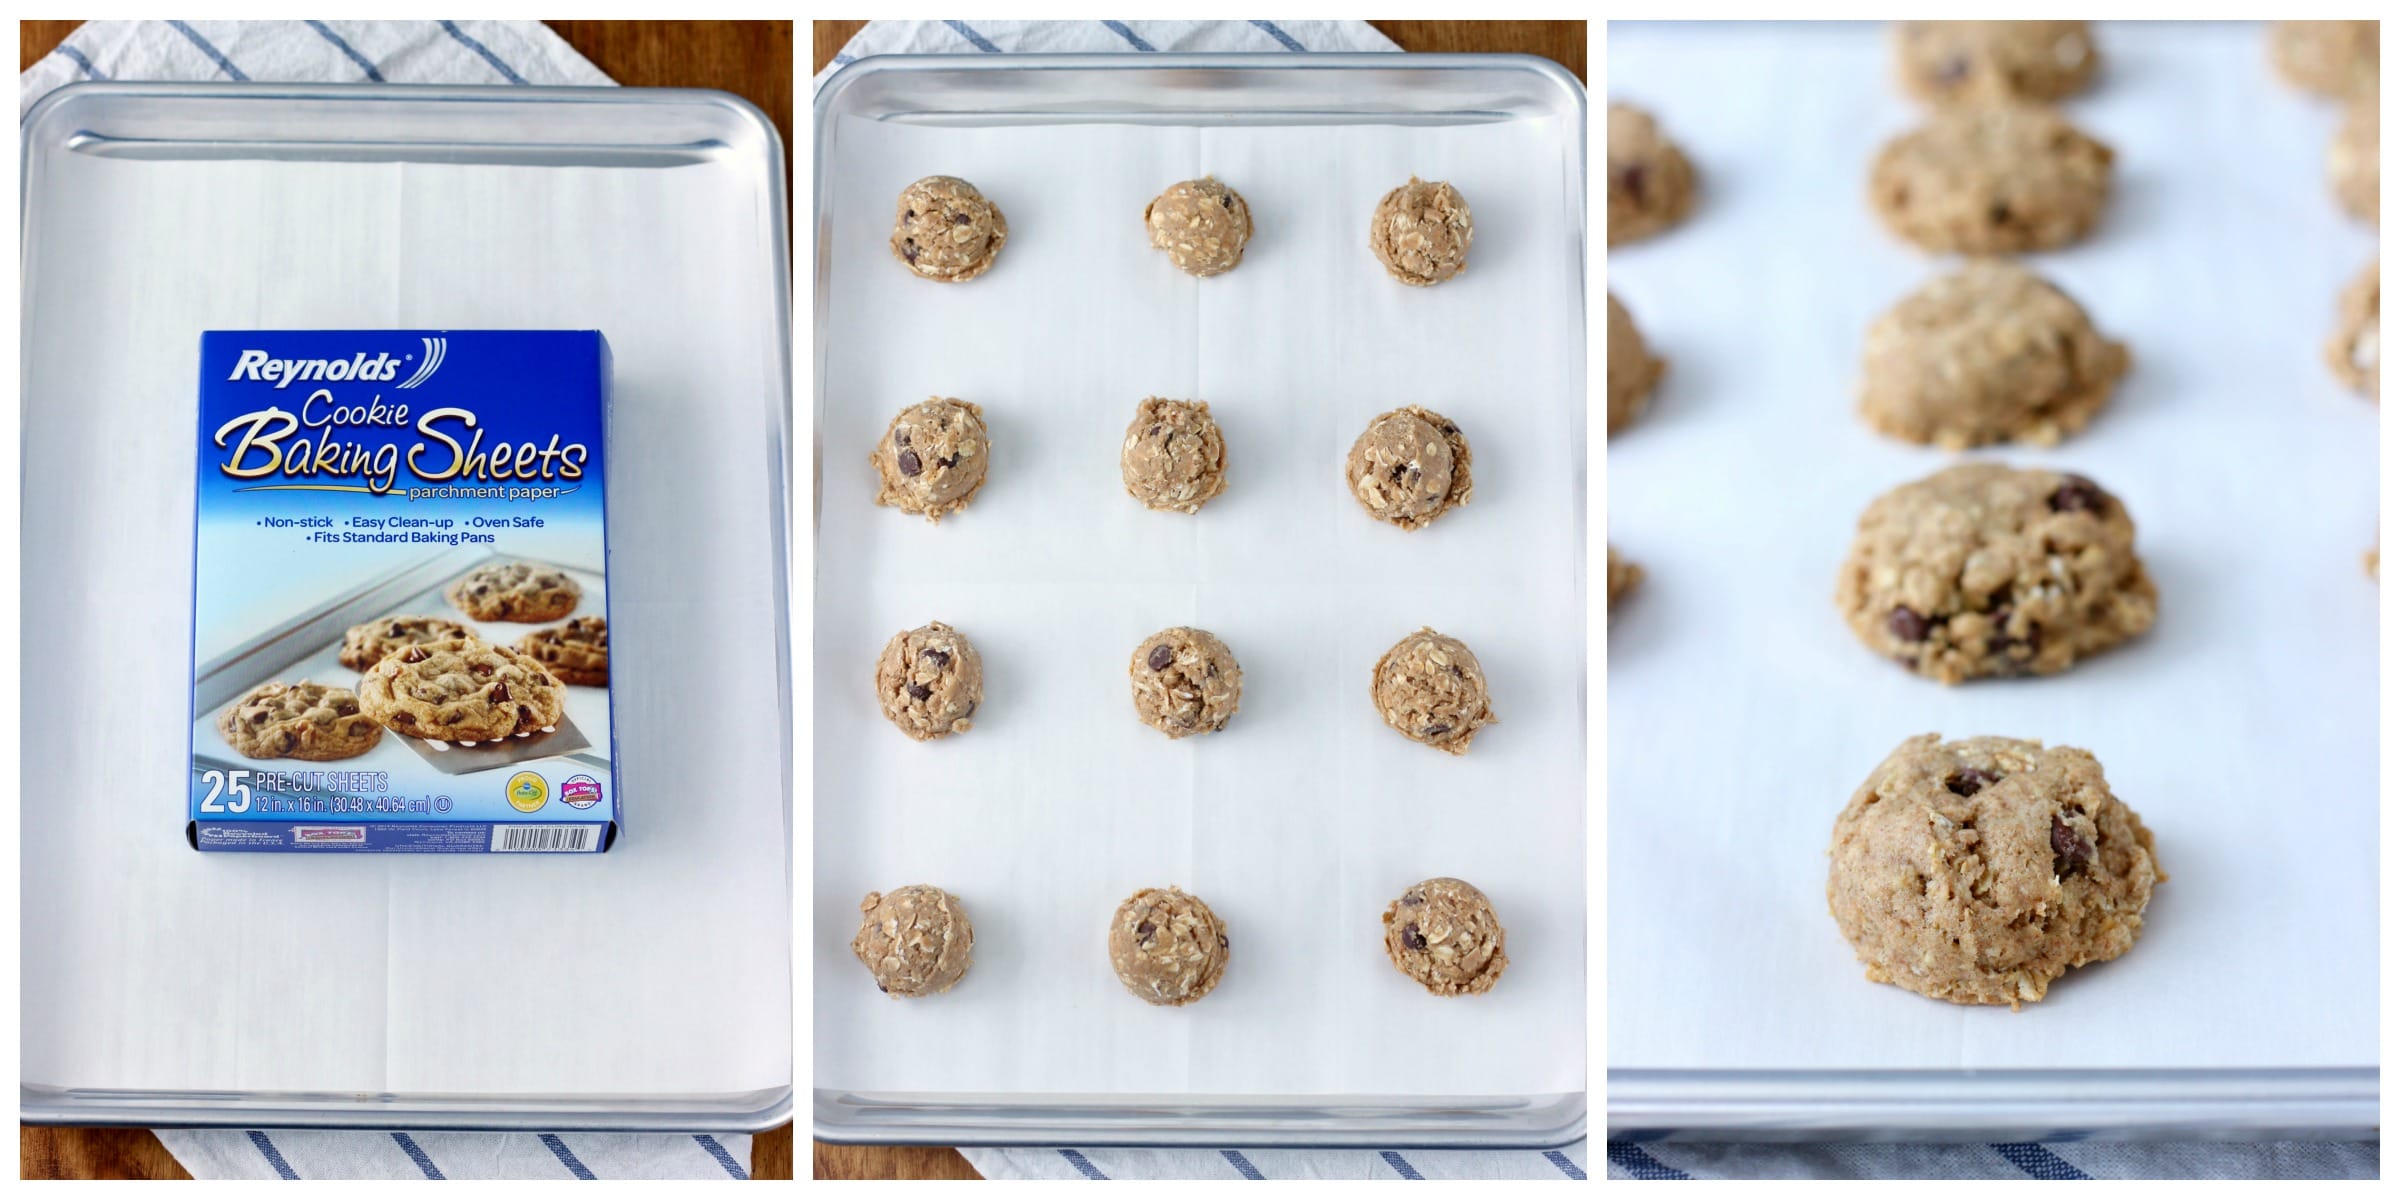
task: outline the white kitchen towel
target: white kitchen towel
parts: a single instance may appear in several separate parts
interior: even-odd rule
[[[1873,1178],[1950,1179],[2379,1179],[2379,1142],[2197,1142],[1924,1144],[1723,1144],[1609,1142],[1607,1149],[1609,1179],[1850,1179]]]
[[[606,86],[613,82],[548,28],[535,21],[308,21],[90,21],[21,75],[20,114],[55,88],[86,80],[436,83]],[[158,1129],[170,1153],[197,1178],[747,1179],[752,1139],[745,1135],[503,1134],[354,1131]]]
[[[816,84],[858,58],[881,54],[1010,53],[1303,52],[1397,51],[1400,47],[1363,21],[903,21],[869,21],[816,77]]]

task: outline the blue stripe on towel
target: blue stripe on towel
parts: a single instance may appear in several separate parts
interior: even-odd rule
[[[1611,1141],[1607,1145],[1607,1154],[1610,1162],[1626,1172],[1634,1179],[1692,1179],[1688,1173],[1659,1162],[1636,1143]]]
[[[1286,50],[1296,52],[1305,52],[1307,48],[1271,21],[1261,20],[1252,20],[1251,24],[1263,31],[1280,43]]]
[[[552,1152],[567,1169],[579,1180],[593,1180],[597,1178],[573,1153],[556,1134],[545,1133],[538,1136],[541,1143]]]
[[[460,28],[455,21],[442,20],[438,23],[448,35],[482,58],[505,78],[510,84],[525,85],[529,82],[516,72],[483,44]]]
[[[1062,1148],[1057,1151],[1065,1160],[1087,1179],[1104,1181],[1110,1178],[1102,1172],[1084,1155],[1077,1150]]]
[[[1381,1151],[1381,1157],[1403,1180],[1421,1180],[1425,1178],[1403,1157],[1397,1151]]]
[[[1562,1152],[1553,1150],[1543,1152],[1544,1156],[1564,1174],[1572,1180],[1582,1181],[1588,1178],[1582,1168]]]
[[[704,1134],[693,1135],[696,1142],[713,1157],[717,1160],[732,1178],[746,1180],[750,1178],[745,1168],[740,1165],[725,1147],[712,1136]]]
[[[247,82],[249,77],[185,21],[171,20],[166,23],[175,29],[213,61],[230,79],[239,82]]]
[[[102,73],[78,48],[61,43],[54,52],[68,58],[78,66],[85,75],[94,80],[104,81],[109,77]]]
[[[306,24],[353,62],[360,67],[370,81],[381,83],[386,81],[374,63],[363,56],[325,22],[317,20],[305,20]]]
[[[1122,21],[1107,20],[1100,23],[1123,38],[1139,52],[1155,52],[1156,48],[1144,40]]]
[[[442,1180],[446,1178],[426,1152],[406,1132],[392,1131],[390,1136],[398,1146],[417,1167],[427,1180]]]
[[[300,1178],[265,1133],[259,1130],[248,1130],[247,1136],[257,1150],[282,1179],[295,1180]]]
[[[956,20],[948,20],[943,23],[957,33],[979,51],[985,53],[1001,53],[999,47],[964,22]]]
[[[2004,1143],[1990,1145],[1993,1150],[2032,1178],[2048,1180],[2083,1180],[2092,1178],[2039,1143]]]
[[[1246,1180],[1261,1180],[1265,1178],[1251,1162],[1237,1150],[1226,1149],[1219,1152]]]

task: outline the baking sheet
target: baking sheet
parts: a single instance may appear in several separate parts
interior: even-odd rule
[[[1922,116],[1891,84],[1885,31],[1872,25],[1610,25],[1610,94],[1651,108],[1698,165],[1702,201],[1688,226],[1610,254],[1610,285],[1671,367],[1648,415],[1609,446],[1609,538],[1650,574],[1615,611],[1609,641],[1609,1061],[1613,1068],[2371,1067],[2377,1060],[2377,590],[2359,564],[2377,534],[2376,408],[2333,382],[2320,359],[2338,289],[2377,252],[2372,231],[2343,217],[2324,188],[2323,157],[2337,114],[2272,78],[2258,25],[2102,25],[2103,73],[2067,115],[2117,151],[2115,195],[2088,243],[2030,259],[2133,350],[2134,369],[2090,429],[2053,449],[2006,447],[1977,456],[2086,472],[2126,500],[2161,597],[2158,624],[2140,639],[2050,678],[1943,688],[1890,667],[1857,645],[1830,600],[1858,513],[1878,493],[1946,466],[1952,456],[1878,437],[1855,417],[1857,361],[1866,325],[1940,265],[1883,232],[1863,200],[1874,151]],[[1825,909],[1826,850],[1834,817],[1869,771],[1907,735],[2030,737],[2089,748],[2154,833],[2164,871],[2139,944],[2118,962],[2071,972],[2026,1011],[1956,1007],[1867,982]]]
[[[820,250],[831,285],[822,343],[816,663],[815,1084],[880,1092],[1121,1095],[1552,1094],[1584,1088],[1583,359],[1579,172],[1556,119],[1452,127],[936,126],[835,118]],[[1372,415],[1411,402],[1447,413],[1472,440],[1474,502],[1414,535],[1371,521],[1340,484],[1341,456]],[[1380,911],[1412,881],[1448,873],[1486,888],[1509,931],[1510,971],[1488,996],[1438,1000],[1391,970],[1380,947]],[[993,476],[970,509],[935,526],[874,505],[869,453],[894,411],[931,393],[979,402],[993,431]],[[1104,955],[1104,927],[1117,902],[1141,886],[1190,888],[1227,920],[1234,952],[1222,986],[1195,1006],[1155,1010],[1123,992]],[[1421,623],[1463,638],[1484,662],[1501,720],[1456,760],[1386,730],[1365,695],[1373,662]],[[899,1003],[878,993],[849,950],[862,894],[919,881],[959,894],[977,926],[976,966],[951,994]],[[912,744],[880,716],[870,684],[873,659],[890,634],[938,618],[960,627],[984,653],[988,688],[973,731],[941,742]],[[1133,719],[1124,670],[1135,645],[1156,629],[1188,622],[1225,637],[1245,668],[1243,707],[1226,732],[1172,743]],[[1122,492],[1117,451],[1136,401],[1149,395],[1207,399],[1228,440],[1230,490],[1196,517],[1147,512]],[[933,172],[969,178],[1005,211],[1011,239],[989,275],[957,287],[912,278],[886,248],[894,195]],[[1366,249],[1365,220],[1382,193],[1414,174],[1456,183],[1477,217],[1470,271],[1430,291],[1391,283]],[[1245,194],[1259,229],[1240,268],[1209,281],[1182,277],[1145,239],[1140,211],[1167,183],[1212,172]]]

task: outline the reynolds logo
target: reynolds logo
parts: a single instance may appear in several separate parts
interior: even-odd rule
[[[346,359],[277,359],[265,350],[247,349],[242,351],[227,380],[268,383],[281,390],[297,382],[390,382],[399,378],[405,358],[397,358],[387,352],[370,356],[363,352]],[[426,351],[416,372],[397,387],[407,389],[418,387],[438,369],[446,355],[446,338],[421,338]]]

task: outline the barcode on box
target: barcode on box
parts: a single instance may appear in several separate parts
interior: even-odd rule
[[[491,852],[584,852],[593,849],[593,837],[597,827],[586,825],[495,825],[493,829]]]

